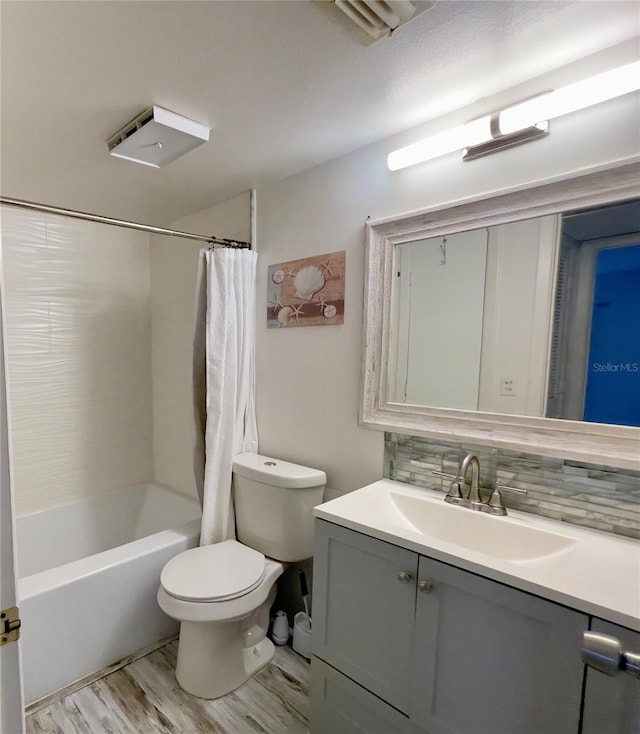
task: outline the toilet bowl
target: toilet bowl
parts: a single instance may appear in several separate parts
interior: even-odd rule
[[[269,663],[274,655],[273,643],[266,637],[269,621],[269,610],[275,599],[275,582],[284,570],[284,565],[232,540],[191,550],[180,554],[167,563],[161,574],[161,583],[158,593],[158,603],[165,613],[181,622],[176,678],[183,689],[202,698],[217,698],[236,688]]]
[[[312,507],[321,502],[326,476],[324,472],[259,455],[246,453],[235,457],[233,469],[236,518],[238,539],[188,550],[171,559],[162,571],[157,597],[160,608],[171,617],[181,622],[176,677],[181,688],[201,698],[214,699],[229,693],[265,667],[274,657],[274,645],[266,636],[270,609],[275,599],[277,578],[284,572],[286,562],[302,560],[312,555],[313,533]]]

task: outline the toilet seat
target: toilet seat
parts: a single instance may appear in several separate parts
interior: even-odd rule
[[[189,602],[222,602],[238,598],[250,593],[263,582],[265,574],[265,555],[234,540],[228,540],[224,542],[188,550],[172,558],[165,566],[161,574],[160,583],[165,592],[176,599]]]

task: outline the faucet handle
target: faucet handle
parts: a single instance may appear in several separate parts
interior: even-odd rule
[[[437,470],[432,470],[431,473],[432,475],[450,479],[453,480],[459,479],[457,474],[453,474],[447,473]]]
[[[462,491],[463,481],[459,476],[435,470],[434,469],[431,473],[436,476],[447,478],[453,480],[451,483],[448,491],[444,498],[447,503],[466,506],[467,502],[464,497]]]
[[[459,482],[459,478],[455,478],[451,483],[449,490],[445,498],[445,502],[456,505],[464,505],[468,502],[464,499],[461,488],[461,483]]]
[[[503,516],[507,515],[507,511],[502,501],[501,490],[510,491],[523,494],[527,494],[527,490],[519,488],[512,487],[505,485],[501,485],[497,484],[493,490],[484,510],[490,514]]]
[[[504,506],[500,492],[500,487],[496,486],[493,490],[488,501],[483,509],[490,514],[504,516],[508,513]]]
[[[498,489],[523,494],[528,494],[528,490],[521,488],[513,487],[506,485],[497,484],[496,487]]]

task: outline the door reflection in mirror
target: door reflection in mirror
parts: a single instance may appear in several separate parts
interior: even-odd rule
[[[394,247],[394,278],[389,352],[388,389],[391,402],[526,416],[542,416],[640,427],[640,200],[586,210],[537,218],[399,244]]]
[[[547,416],[611,424],[640,426],[640,232],[640,202],[634,201],[567,215],[564,222],[557,291],[552,355],[550,363],[549,396]]]
[[[560,237],[560,215],[553,215],[494,226],[446,236],[446,265],[440,260],[442,236],[404,243],[394,247],[394,285],[390,336],[389,393],[391,402],[501,413],[540,416],[544,414],[556,263]]]
[[[585,397],[584,420],[595,422],[620,424],[640,426],[640,244],[604,250],[598,253],[594,290],[594,305],[592,314],[590,348]]]
[[[404,244],[396,248],[395,274],[398,285],[394,292],[397,321],[391,335],[397,346],[391,350],[396,360],[392,374],[391,393],[395,401],[414,404],[441,405],[462,409],[478,409],[478,400],[488,232],[484,229]]]

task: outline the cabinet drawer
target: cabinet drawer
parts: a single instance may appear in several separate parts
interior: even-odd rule
[[[314,656],[311,666],[311,734],[423,734],[403,715],[351,680]]]

